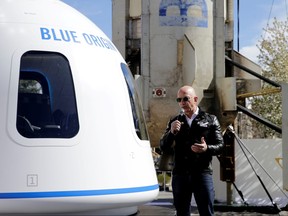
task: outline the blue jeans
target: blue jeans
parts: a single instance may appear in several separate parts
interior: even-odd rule
[[[176,207],[177,216],[190,216],[191,210],[191,203],[192,193],[194,196],[200,216],[214,216],[214,208],[213,208],[215,192],[214,193],[213,178],[211,173],[195,173],[193,174],[185,174],[181,175],[175,174],[172,178],[172,184],[174,203],[175,209]]]

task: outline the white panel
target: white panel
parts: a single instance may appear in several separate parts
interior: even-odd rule
[[[234,61],[239,64],[240,64],[245,67],[259,74],[262,74],[262,71],[260,66],[246,57],[234,50],[233,55],[234,56],[233,61]],[[237,67],[234,67],[234,76],[236,77],[248,79],[256,79],[260,81],[259,79],[252,75],[251,75],[243,70]]]
[[[216,83],[217,87],[218,96],[219,96],[220,107],[222,111],[234,111],[237,109],[236,104],[236,81],[235,77],[227,77],[225,78],[218,78]]]
[[[282,162],[281,139],[275,139],[271,140],[265,139],[248,139],[246,140],[242,140],[242,142],[252,154],[246,151],[245,152],[247,155],[257,174],[263,182],[269,193],[275,202],[279,205],[283,207],[287,204],[287,198],[280,189],[281,189],[283,183],[282,180],[282,175],[285,170],[282,166]],[[271,205],[271,202],[268,196],[255,173],[253,171],[238,143],[235,140],[235,162],[236,178],[235,183],[239,190],[241,190],[243,194],[245,199],[249,205]],[[241,198],[235,189],[234,191],[235,199],[236,202],[242,202]],[[255,158],[253,160],[252,153]],[[267,172],[270,176],[270,177],[265,173]],[[264,168],[263,170],[261,166]],[[261,165],[260,167],[259,162]]]
[[[283,183],[285,187],[285,180],[287,186],[287,174],[285,179],[285,172],[287,173],[287,163],[285,168],[284,161],[288,159],[283,158],[283,164],[282,162],[281,139],[243,139],[242,142],[253,155],[265,170],[261,168],[253,158],[252,155],[245,151],[248,157],[256,171],[256,172],[264,183],[268,191],[276,203],[282,207],[287,204],[287,200],[285,191],[281,191],[282,185]],[[270,200],[260,182],[248,162],[237,141],[235,141],[235,174],[236,178],[235,183],[236,187],[242,192],[245,200],[250,205],[271,205]],[[214,156],[213,161],[213,175],[215,191],[215,200],[222,202],[226,202],[226,192],[227,194],[226,182],[220,181],[219,162]],[[237,203],[243,203],[243,202],[235,187],[233,187],[233,201]],[[265,171],[270,175],[272,179],[265,173]],[[284,179],[282,182],[282,175],[283,174]],[[276,185],[273,181],[274,181],[278,184]]]
[[[195,49],[191,41],[190,42],[188,38],[185,34],[184,40],[184,44],[183,59],[183,84],[193,85],[192,84],[195,79],[196,65],[196,58]]]
[[[141,0],[130,0],[130,16],[133,17],[137,17],[141,16]]]

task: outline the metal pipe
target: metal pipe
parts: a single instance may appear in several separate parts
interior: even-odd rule
[[[282,134],[282,128],[271,122],[254,113],[250,110],[245,107],[238,104],[237,103],[237,107],[238,111],[241,111],[254,119],[265,125],[279,133]]]
[[[235,62],[228,57],[226,55],[226,62],[239,68],[256,77],[270,84],[275,87],[281,87],[281,84],[275,82],[259,74],[236,62]]]

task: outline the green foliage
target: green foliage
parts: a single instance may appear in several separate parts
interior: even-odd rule
[[[260,53],[258,57],[260,66],[262,67],[263,76],[278,83],[284,82],[288,81],[288,21],[278,21],[275,17],[272,24],[265,29],[265,34],[261,38],[260,42],[258,46]],[[277,93],[275,94],[269,94],[255,97],[250,99],[251,107],[254,112],[275,124],[281,127],[282,122],[281,97],[281,93]],[[253,129],[253,138],[272,138],[281,137],[281,134],[274,131],[263,125],[262,125],[255,121],[252,121]],[[266,83],[263,83],[262,88],[264,90],[276,88]]]

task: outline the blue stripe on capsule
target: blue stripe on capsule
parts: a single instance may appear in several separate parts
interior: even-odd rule
[[[40,192],[20,192],[4,193],[0,193],[0,199],[9,199],[40,198],[48,198],[69,197],[90,196],[112,195],[122,194],[133,193],[150,191],[155,190],[159,188],[158,184],[155,185],[138,187],[128,188],[111,189],[93,190],[68,191],[62,191]]]

